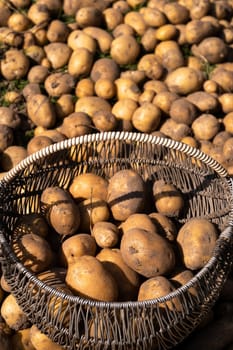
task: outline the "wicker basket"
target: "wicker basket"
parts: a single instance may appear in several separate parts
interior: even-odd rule
[[[231,268],[233,251],[232,216],[232,182],[225,169],[214,160],[200,151],[182,143],[160,137],[138,133],[106,132],[66,140],[48,147],[30,156],[6,174],[0,183],[1,202],[0,251],[2,270],[18,302],[27,315],[29,320],[53,340],[69,350],[76,349],[146,349],[168,349],[173,347],[185,338],[197,327],[216,301]],[[92,301],[68,295],[40,281],[18,261],[10,247],[11,234],[20,216],[32,212],[40,212],[40,194],[46,187],[59,185],[67,188],[75,175],[85,172],[91,172],[108,177],[116,171],[129,168],[135,169],[144,179],[164,179],[172,182],[183,194],[188,204],[185,213],[179,219],[181,224],[194,217],[204,217],[218,226],[221,232],[212,257],[203,269],[199,271],[189,283],[162,298],[140,302],[104,302]],[[190,287],[196,287],[197,294],[194,298],[189,291]],[[51,301],[56,300],[56,312],[51,312]],[[174,300],[178,298],[182,307],[177,310]],[[94,332],[90,333],[90,324],[94,325]]]

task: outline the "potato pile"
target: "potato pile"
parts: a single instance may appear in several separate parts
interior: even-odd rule
[[[103,0],[10,0],[0,0],[0,169],[1,177],[24,158],[48,145],[70,138],[91,133],[120,130],[160,135],[183,142],[200,149],[214,158],[233,175],[233,67],[232,63],[233,33],[233,0],[176,0]],[[18,256],[28,268],[42,278],[45,272],[54,273],[62,290],[100,300],[145,300],[166,294],[181,284],[185,283],[208,261],[218,234],[215,227],[208,222],[192,220],[182,227],[176,221],[186,204],[182,194],[170,183],[155,182],[151,189],[153,208],[145,210],[144,185],[142,180],[132,173],[126,175],[117,174],[108,181],[86,173],[84,183],[81,176],[75,179],[68,192],[60,188],[53,188],[43,193],[41,203],[44,215],[30,215],[20,218],[11,244]],[[2,275],[0,291],[1,312],[0,331],[1,346],[9,350],[8,335],[13,331],[13,349],[42,350],[42,340],[46,349],[62,349],[52,343],[33,326],[29,328],[26,318],[18,310]],[[107,296],[94,289],[86,275],[80,286],[73,283],[83,266],[87,266],[103,277],[97,283],[109,284]],[[131,180],[126,186],[135,185],[137,197],[129,198],[122,185],[126,178]],[[208,344],[202,347],[221,350],[233,340],[228,337],[224,344]],[[226,291],[225,305],[228,315],[232,299]],[[233,333],[233,323],[228,319],[228,335]],[[227,286],[233,291],[231,278]],[[22,248],[28,250],[28,256],[22,253]],[[17,318],[12,319],[12,308]],[[138,238],[132,244],[131,236]],[[201,346],[194,341],[196,348]]]

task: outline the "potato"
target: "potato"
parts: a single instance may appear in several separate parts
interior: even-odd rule
[[[68,94],[71,93],[75,85],[75,83],[74,76],[68,73],[63,73],[57,72],[59,73],[52,73],[46,77],[45,81],[44,82],[44,87],[48,95],[52,97],[60,97],[64,94]]]
[[[114,219],[121,221],[126,220],[131,214],[143,211],[145,203],[144,182],[141,176],[132,169],[123,169],[114,174],[109,180],[109,183],[107,191],[107,201],[111,210]]]
[[[146,90],[151,90],[157,94],[161,92],[169,91],[168,90],[168,88],[165,82],[160,80],[147,80],[143,85],[143,89]]]
[[[152,232],[157,232],[157,229],[152,220],[147,214],[141,213],[137,213],[135,214],[131,214],[126,220],[121,223],[119,227],[123,234],[127,231],[134,228],[139,228]]]
[[[222,154],[225,160],[229,160],[233,159],[233,153],[232,155],[233,145],[233,137],[231,137],[227,139],[224,143],[222,147]]]
[[[223,131],[219,131],[213,139],[212,141],[213,145],[221,146],[221,148],[224,144],[226,140],[227,140],[232,136],[231,133],[226,130],[221,130]]]
[[[192,47],[192,53],[195,55],[204,57],[210,64],[215,64],[223,62],[226,58],[228,53],[228,48],[225,42],[220,38],[214,36],[212,37],[208,37],[204,39],[197,45],[194,44]]]
[[[27,100],[26,106],[28,115],[28,116],[36,126],[41,126],[45,128],[50,128],[54,127],[56,120],[55,110],[53,105],[52,103],[46,95],[37,93],[33,95]]]
[[[177,239],[178,244],[180,249],[183,262],[187,269],[193,270],[197,270],[202,268],[208,262],[212,255],[216,242],[218,233],[216,227],[211,222],[206,219],[196,218],[192,218],[186,223],[182,226],[178,232]]]
[[[47,57],[53,69],[58,69],[63,67],[68,64],[69,61],[71,56],[72,52],[71,48],[65,43],[59,42],[52,42],[44,46],[44,49]]]
[[[159,130],[166,136],[171,138],[177,141],[179,141],[183,138],[190,135],[191,133],[191,127],[188,125],[183,123],[179,123],[174,120],[175,119],[169,118],[164,121]]]
[[[232,125],[233,119],[233,112],[230,112],[228,113],[224,116],[222,121],[225,128],[225,131],[231,133],[232,135],[233,131],[233,123]]]
[[[167,183],[163,180],[156,180],[153,184],[153,194],[155,205],[156,208],[158,212],[169,217],[177,217],[181,214],[184,207],[184,199],[182,194],[181,191],[176,188],[175,185],[171,184],[172,183]]]
[[[113,99],[116,93],[116,88],[115,83],[110,80],[111,79],[101,78],[103,79],[98,79],[95,83],[94,90],[95,88],[95,94],[99,97],[103,98],[107,100]]]
[[[35,350],[48,350],[46,349],[55,350],[64,350],[64,348],[51,340],[47,335],[42,333],[37,327],[36,325],[32,325],[30,329],[30,340]]]
[[[73,50],[75,50],[79,48],[84,48],[88,50],[93,54],[95,54],[96,50],[97,44],[95,39],[89,35],[85,33],[81,30],[79,29],[75,29],[70,32],[68,37],[67,39],[67,43],[69,47]]]
[[[204,114],[199,115],[199,117],[195,119],[191,126],[193,132],[196,139],[199,140],[210,140],[214,137],[215,137],[218,132],[220,128],[220,124],[218,119],[212,114],[206,113],[202,113]]]
[[[133,28],[135,33],[141,36],[144,34],[147,28],[147,25],[142,14],[139,12],[133,10],[128,12],[127,12],[124,17],[124,23],[127,24]]]
[[[197,116],[198,114],[198,109],[195,104],[194,104],[185,97],[181,97],[174,100],[171,104],[169,112],[170,117],[178,123],[185,123],[183,124],[191,125]]]
[[[3,170],[3,171],[7,171],[13,168],[14,167],[27,157],[28,155],[27,150],[22,146],[12,145],[8,147],[2,152],[2,153],[0,157],[0,163]]]
[[[112,40],[111,46],[110,49],[110,54],[112,58],[117,64],[122,65],[126,65],[135,63],[139,56],[140,52],[140,48],[139,43],[138,43],[133,35],[120,35]]]
[[[166,277],[162,276],[156,276],[148,279],[142,283],[139,289],[138,296],[138,301],[141,301],[154,299],[166,296],[175,290],[175,288],[173,285]],[[176,310],[181,311],[182,308],[180,300],[176,298],[171,301],[163,302],[165,303],[160,304],[160,307],[164,308],[167,306],[171,310],[178,311]]]
[[[106,8],[103,12],[104,22],[106,26],[109,31],[113,31],[117,26],[123,23],[124,19],[123,15],[119,8],[115,8],[111,7],[110,8]]]
[[[66,200],[68,201],[60,202],[55,202],[52,206],[49,211],[48,217],[49,221],[50,224],[57,233],[63,236],[71,235],[75,233],[78,229],[79,228],[81,219],[80,214],[79,208],[73,200]]]
[[[233,102],[232,104],[233,93],[222,93],[218,98],[219,103],[220,101],[221,108],[224,113],[227,114],[231,112],[233,112]]]
[[[62,94],[57,100],[55,104],[55,110],[58,121],[59,120],[63,119],[74,112],[74,108],[75,102],[73,94]]]
[[[184,57],[182,52],[178,44],[175,40],[168,40],[166,41],[161,41],[161,42],[157,44],[154,51],[155,55],[159,60],[164,67],[169,71],[173,71],[184,66]]]
[[[146,76],[147,77],[151,79],[156,79],[156,80],[161,78],[164,72],[164,68],[162,64],[159,61],[155,54],[151,53],[150,54],[146,54],[142,56],[139,60],[137,65],[137,69],[140,71],[144,71]]]
[[[172,220],[172,219],[161,213],[155,212],[153,212],[149,214],[149,217],[156,228],[157,232],[163,237],[164,237],[170,241],[174,241],[176,239],[177,233],[177,229],[175,224]]]
[[[101,110],[103,111],[98,111],[93,114],[92,121],[95,127],[100,131],[111,131],[116,130],[118,125],[118,121],[116,117],[113,113],[107,111]]]
[[[125,78],[121,77],[115,80],[116,94],[118,100],[125,99],[126,96],[131,99],[135,101],[138,101],[140,95],[140,91],[139,87],[135,82],[135,81],[130,78]]]
[[[23,311],[19,305],[14,295],[12,294],[8,294],[3,301],[1,305],[0,312],[1,310],[1,315],[4,320],[9,327],[14,330],[17,331],[21,329],[27,328],[29,325],[29,321],[27,316]]]
[[[86,6],[79,8],[75,15],[76,22],[77,22],[80,28],[84,28],[90,26],[96,27],[100,27],[103,25],[104,19],[103,15],[100,9],[97,8],[92,6]]]
[[[120,239],[120,232],[117,226],[111,222],[105,221],[99,221],[94,224],[92,228],[91,233],[95,240],[98,246],[102,248],[112,248],[116,246]]]
[[[37,83],[39,84],[44,82],[49,73],[49,72],[48,68],[43,66],[40,64],[39,64],[30,68],[30,69],[27,76],[29,82],[32,83]]]
[[[209,1],[203,0],[201,0],[197,2],[199,3],[194,3],[193,1],[190,10],[190,15],[192,19],[200,19],[204,16],[206,16],[209,12],[211,7],[211,3]]]
[[[30,155],[44,148],[53,144],[54,143],[52,139],[44,135],[38,135],[40,136],[35,136],[28,142],[27,147],[27,154]]]
[[[12,243],[12,249],[16,255],[16,256],[21,262],[24,266],[33,272],[39,273],[47,269],[54,263],[55,255],[46,239],[36,234],[32,233],[28,233],[21,235],[15,234]]]
[[[135,110],[137,109],[138,105],[137,101],[136,101],[131,98],[128,98],[126,97],[122,99],[116,101],[112,107],[112,109],[111,111],[115,116],[118,120],[124,120],[128,121],[132,120],[132,117]]]
[[[97,246],[95,240],[90,234],[84,233],[79,233],[67,238],[62,242],[61,247],[60,258],[63,266],[67,267],[70,264],[76,261],[80,256],[87,255],[95,256],[96,250],[97,250]]]
[[[149,52],[147,53],[153,52],[157,43],[157,40],[155,35],[156,31],[156,29],[154,28],[148,27],[145,32],[141,38],[141,42],[140,42],[145,52]]]
[[[181,95],[187,95],[193,92],[198,91],[201,89],[204,79],[203,74],[199,71],[196,70],[192,68],[183,66],[184,67],[179,67],[170,72],[169,73],[166,78],[165,81],[170,91]]]
[[[41,64],[42,60],[46,58],[46,55],[44,50],[41,46],[34,44],[35,45],[30,45],[24,48],[24,52],[27,57],[33,62],[37,64]]]
[[[139,11],[141,13],[146,24],[150,27],[158,28],[158,29],[167,23],[167,19],[164,13],[158,9],[147,6],[143,6]]]
[[[47,31],[47,37],[50,43],[53,42],[66,42],[70,32],[68,27],[67,24],[62,21],[58,19],[53,19],[49,24]]]
[[[66,282],[69,288],[76,294],[81,297],[95,300],[104,301],[117,301],[118,297],[118,287],[116,281],[106,268],[105,268],[103,263],[99,261],[96,257],[84,255],[80,257],[77,261],[67,266]]]
[[[170,23],[166,23],[157,29],[155,35],[157,40],[164,41],[174,40],[176,39],[178,34],[178,30],[176,26],[175,25]]]
[[[71,193],[72,197],[76,199],[76,201],[80,201],[84,199],[93,198],[95,197],[100,199],[107,200],[108,180],[100,176],[93,173],[82,173],[84,174],[77,175],[73,180],[71,184],[70,183],[69,192]]]
[[[20,79],[24,78],[27,74],[29,70],[30,65],[29,60],[25,53],[21,50],[20,50],[12,48],[5,52],[4,56],[1,61],[1,73],[4,78],[10,81],[11,80]]]
[[[135,128],[139,131],[143,132],[148,133],[155,131],[158,127],[160,123],[161,117],[161,111],[157,106],[152,103],[149,102],[145,102],[139,107],[135,110],[132,116],[132,123]]]
[[[189,15],[189,10],[184,6],[176,2],[172,2],[170,3],[166,3],[164,6],[163,10],[169,22],[173,24],[180,24],[187,23],[190,18]]]
[[[113,29],[112,34],[115,39],[117,37],[124,34],[125,35],[132,35],[133,37],[134,33],[134,29],[129,25],[125,23],[121,23],[116,26],[117,27]]]
[[[45,238],[48,236],[49,232],[49,227],[47,222],[45,218],[42,214],[36,213],[31,213],[26,215],[22,215],[17,222],[15,229],[15,230],[18,234],[33,233]]]
[[[190,146],[195,148],[199,148],[199,142],[192,136],[185,136],[187,137],[183,137],[181,140],[181,142],[182,142]]]
[[[88,49],[81,47],[80,48],[76,48],[72,53],[69,59],[68,64],[68,73],[72,76],[77,79],[78,77],[87,76],[90,72],[92,67],[93,59],[93,55]]]
[[[228,70],[224,68],[221,68],[221,65],[220,67],[215,69],[211,74],[211,79],[215,82],[216,82],[219,87],[221,90],[222,91],[228,93],[233,91],[233,71]]]
[[[169,92],[170,91],[161,91],[163,92],[158,92],[154,97],[152,101],[164,114],[169,115],[171,107],[174,101],[180,97],[177,94]]]
[[[93,117],[93,114],[98,111],[101,110],[111,111],[112,108],[110,103],[106,100],[100,97],[96,96],[85,96],[80,98],[79,98],[75,104],[75,112],[83,112],[87,114],[91,117]]]
[[[80,212],[81,220],[79,230],[83,232],[91,232],[92,226],[96,223],[100,221],[106,221],[109,219],[110,215],[110,211],[108,206],[105,200],[95,197],[93,197],[85,199],[77,204]]]
[[[30,329],[32,328],[24,328],[26,329],[21,329],[14,333],[12,337],[12,345],[14,350],[35,350],[35,349],[31,342],[30,335]]]
[[[188,101],[194,104],[199,110],[199,111],[208,113],[215,112],[218,110],[219,106],[219,102],[217,96],[214,96],[213,94],[202,91],[197,91],[192,93],[187,96]]]
[[[185,29],[185,33],[186,39],[189,44],[199,44],[202,40],[215,34],[215,29],[212,23],[208,21],[199,20],[197,19],[193,19],[187,23]]]
[[[0,124],[0,151],[2,152],[8,148],[9,147],[13,145],[14,140],[14,136],[13,129],[10,127],[4,124]]]
[[[92,26],[88,26],[83,29],[83,32],[89,35],[94,39],[96,40],[99,51],[105,54],[110,52],[113,39],[113,37],[110,33],[103,29],[99,27]]]
[[[7,292],[9,294],[11,291],[11,287],[7,282],[4,275],[3,274],[1,275],[0,284],[1,289],[3,292]]]
[[[120,69],[118,65],[113,59],[109,58],[105,57],[107,58],[100,58],[96,60],[93,64],[90,74],[91,79],[95,82],[100,79],[108,79],[112,81],[113,83],[120,75]]]
[[[0,28],[0,39],[2,43],[6,45],[11,46],[16,49],[20,47],[21,46],[23,42],[23,38],[21,34],[14,31],[8,27],[6,26],[4,26]]]
[[[175,287],[178,288],[184,285],[190,281],[194,276],[193,272],[190,270],[187,269],[180,271],[172,276],[170,279],[170,280]],[[190,287],[188,290],[191,295],[195,297],[198,295],[197,290],[195,287]]]
[[[50,20],[50,16],[49,9],[44,4],[40,4],[39,2],[37,3],[33,3],[29,8],[27,14],[28,17],[34,24],[39,25],[39,24],[48,22]]]
[[[122,256],[120,249],[116,248],[111,249],[109,248],[105,248],[100,250],[100,251],[96,256],[97,259],[102,262],[104,266],[111,274],[114,278],[118,286],[119,294],[119,301],[126,301],[135,300],[137,295],[140,283],[140,276],[125,263]]]
[[[74,112],[64,118],[62,123],[58,128],[58,130],[68,138],[76,137],[79,136],[91,133],[93,130],[93,124],[91,119],[87,113],[83,112]]]
[[[128,266],[141,275],[148,278],[153,277],[160,275],[165,275],[169,273],[174,269],[175,265],[175,254],[173,248],[168,240],[160,236],[158,233],[145,230],[141,228],[133,228],[124,232],[121,240],[120,247],[123,259]]]
[[[45,206],[47,207],[53,205],[54,203],[61,202],[65,202],[73,200],[70,194],[70,193],[61,187],[57,186],[49,186],[51,187],[47,187],[42,191],[40,200],[42,208]]]
[[[13,31],[18,32],[23,32],[29,29],[31,25],[31,23],[30,21],[23,13],[15,12],[16,13],[12,13],[7,22],[8,27],[12,29]]]

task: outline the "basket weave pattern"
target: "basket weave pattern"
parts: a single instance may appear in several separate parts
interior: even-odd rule
[[[0,231],[0,255],[2,267],[5,277],[23,310],[27,313],[29,320],[36,325],[53,340],[69,350],[78,349],[140,349],[151,350],[172,348],[190,334],[198,325],[214,304],[218,297],[232,264],[233,251],[232,216],[232,183],[225,171],[218,163],[200,151],[178,142],[160,137],[135,133],[111,132],[100,134],[86,135],[82,137],[68,140],[53,145],[30,156],[9,172],[0,183],[1,202],[0,207],[1,222]],[[206,218],[218,226],[221,231],[213,256],[207,264],[189,283],[166,296],[162,298],[141,302],[118,302],[112,303],[91,301],[65,294],[53,288],[53,281],[46,283],[40,281],[18,261],[10,248],[11,234],[20,216],[32,212],[41,212],[40,196],[45,187],[58,185],[67,188],[75,176],[84,172],[92,172],[108,178],[117,170],[133,168],[147,181],[161,179],[172,182],[183,193],[187,206],[179,219],[181,224],[194,217]],[[190,291],[193,287],[196,292],[194,296]]]

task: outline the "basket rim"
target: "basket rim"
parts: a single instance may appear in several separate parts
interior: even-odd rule
[[[66,139],[45,147],[42,149],[28,156],[7,172],[0,180],[0,187],[3,182],[10,182],[19,172],[35,162],[45,157],[57,152],[68,149],[73,146],[84,144],[92,142],[97,142],[111,140],[120,140],[135,141],[160,145],[172,149],[180,151],[190,156],[200,160],[211,168],[222,177],[227,177],[229,172],[217,161],[210,156],[199,149],[179,141],[174,140],[167,137],[153,135],[144,133],[119,131],[111,131],[109,132],[104,132],[87,134],[80,136]]]
[[[0,180],[0,188],[6,186],[8,182],[15,178],[19,172],[40,159],[79,144],[102,141],[113,140],[122,140],[143,142],[147,142],[160,145],[171,149],[178,150],[190,156],[200,160],[214,170],[221,177],[227,178],[232,195],[233,193],[233,181],[229,176],[227,171],[223,166],[210,156],[198,149],[182,142],[173,140],[166,137],[153,135],[144,133],[116,131],[110,132],[103,132],[83,135],[78,137],[71,138],[55,143],[40,150],[28,156],[5,174]],[[32,281],[34,281],[46,290],[64,299],[75,301],[83,305],[87,304],[97,307],[128,308],[129,306],[146,307],[160,303],[166,302],[180,295],[195,285],[199,279],[209,268],[215,264],[218,257],[214,254],[201,270],[200,270],[184,285],[177,288],[165,296],[148,300],[138,301],[122,301],[110,302],[94,300],[73,295],[69,295],[53,287],[49,286],[44,282],[38,279],[35,274],[28,269],[19,261],[11,250],[4,234],[4,229],[0,226],[0,254],[1,252],[1,245],[4,245],[9,252],[10,257],[15,263],[20,272],[23,272]],[[233,203],[229,214],[232,219],[229,221],[228,225],[224,231],[220,233],[217,242],[228,239],[233,241],[232,232],[233,234]]]

